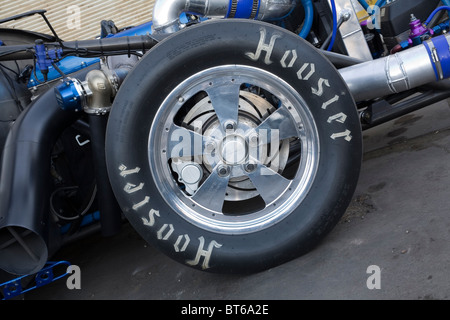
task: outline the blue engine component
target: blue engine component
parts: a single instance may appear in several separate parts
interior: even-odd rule
[[[446,33],[450,31],[450,20],[443,22],[432,28],[433,31],[435,35],[440,35],[444,33]]]
[[[60,61],[57,61],[60,57],[62,51],[58,50],[52,50],[46,51],[44,45],[39,44],[39,48],[36,44],[37,55],[37,62],[35,72],[31,77],[28,84],[28,88],[34,87],[47,80],[50,81],[58,79],[62,77],[60,71],[65,74],[70,74],[88,67],[99,62],[100,58],[81,58],[73,56],[69,56]],[[152,34],[152,28],[153,22],[149,22],[123,31],[114,35],[109,35],[106,37],[119,37]],[[52,65],[55,64],[59,71]]]
[[[85,95],[83,93],[82,87],[77,79],[65,79],[64,83],[57,87],[55,91],[55,95],[58,103],[61,109],[67,111],[72,111],[79,112],[83,110],[83,100],[85,99]]]
[[[54,62],[57,67],[65,74],[68,74],[76,72],[92,65],[99,62],[99,58],[82,58],[69,56],[58,62]],[[36,72],[31,77],[28,84],[28,88],[34,87],[45,81],[44,73],[41,70],[41,68],[38,63],[36,66]],[[60,72],[55,69],[53,65],[48,66],[47,76],[48,82],[56,79],[61,78]]]
[[[47,81],[47,76],[49,71],[49,67],[52,66],[55,60],[60,60],[62,57],[62,49],[51,50],[47,50],[43,40],[37,40],[35,46],[35,52],[37,64],[40,70],[44,77],[44,80]]]

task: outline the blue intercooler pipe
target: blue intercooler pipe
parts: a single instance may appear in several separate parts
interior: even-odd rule
[[[290,13],[297,4],[298,0],[217,0],[213,1],[203,0],[156,0],[153,13],[153,29],[155,33],[173,33],[180,29],[180,23],[179,18],[182,13],[188,13],[211,18],[231,18],[252,19],[266,21],[271,21],[279,19]],[[311,0],[306,1],[302,0],[305,4],[311,2]]]
[[[339,71],[347,84],[354,98],[357,102],[376,98],[409,90],[423,85],[450,78],[450,50],[449,46],[450,38],[450,34],[435,37],[417,46],[399,53],[339,70]],[[367,89],[367,82],[370,78],[370,90]]]

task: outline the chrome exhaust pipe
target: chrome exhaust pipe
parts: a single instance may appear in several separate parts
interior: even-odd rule
[[[450,35],[442,35],[427,41],[420,45],[393,55],[341,69],[339,71],[347,84],[356,102],[360,102],[398,93],[424,85],[445,79],[450,78]]]
[[[182,13],[187,13],[214,18],[237,18],[261,20],[269,20],[283,17],[291,11],[297,4],[297,0],[157,0],[154,7],[153,16],[153,33],[172,33],[180,30],[180,23],[179,18]]]

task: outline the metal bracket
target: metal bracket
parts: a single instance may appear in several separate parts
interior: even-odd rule
[[[85,140],[87,141],[81,142],[80,140],[82,136],[81,135],[77,135],[75,138],[79,146],[82,147],[90,143],[90,140]]]
[[[339,30],[341,34],[342,39],[347,51],[349,56],[355,58],[365,61],[369,61],[373,60],[373,58],[368,45],[366,41],[365,36],[362,29],[358,19],[356,11],[351,1],[345,0],[335,0],[337,12],[339,17],[343,14],[347,16],[350,14],[350,16],[346,22],[342,24]],[[331,8],[331,2],[332,1],[328,0],[330,6]]]
[[[0,289],[3,294],[4,298],[1,300],[9,300],[19,296],[23,294],[33,290],[44,286],[54,282],[63,278],[68,275],[67,270],[61,275],[55,276],[55,268],[61,266],[66,266],[65,270],[72,265],[66,261],[61,261],[59,262],[48,262],[44,268],[39,272],[35,275],[25,275],[9,281],[0,285]],[[32,279],[33,283],[29,285],[25,290],[23,287],[23,283],[31,277],[35,277]]]

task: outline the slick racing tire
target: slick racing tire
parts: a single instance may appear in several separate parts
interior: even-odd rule
[[[347,208],[355,190],[360,170],[362,155],[361,129],[355,104],[346,85],[335,68],[317,50],[294,34],[266,23],[243,20],[221,20],[190,27],[167,38],[145,55],[123,84],[114,102],[107,131],[107,163],[113,189],[124,213],[132,225],[143,238],[177,261],[197,269],[220,273],[248,273],[261,271],[281,264],[309,251],[332,230]]]

